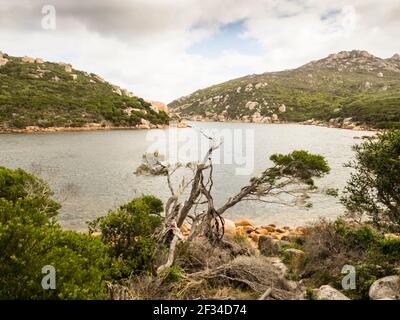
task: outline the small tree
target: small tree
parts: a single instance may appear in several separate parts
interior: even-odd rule
[[[400,131],[379,133],[376,140],[369,140],[359,145],[354,146],[355,156],[355,160],[345,165],[354,170],[345,188],[342,202],[346,207],[348,211],[348,215],[354,219],[360,221],[365,217],[369,218],[373,225],[379,228],[397,232],[400,231]]]
[[[213,170],[212,155],[215,150],[221,145],[210,138],[210,146],[203,160],[199,163],[177,164],[167,164],[158,153],[143,156],[143,163],[136,169],[136,174],[163,175],[167,177],[167,182],[171,195],[166,203],[164,213],[164,221],[157,236],[159,242],[169,247],[169,254],[165,263],[158,268],[158,273],[172,265],[175,257],[175,249],[178,242],[184,239],[180,230],[185,222],[191,226],[188,242],[197,236],[205,236],[211,241],[220,241],[224,233],[224,220],[222,216],[228,209],[243,201],[262,201],[266,203],[275,203],[293,205],[298,197],[304,197],[307,191],[315,189],[313,177],[320,177],[329,172],[329,167],[323,156],[311,154],[304,150],[295,151],[287,155],[275,154],[269,158],[275,164],[270,168],[266,169],[260,176],[252,178],[248,185],[244,186],[237,194],[227,200],[225,204],[218,208],[215,207],[212,193],[213,183]],[[173,185],[171,177],[181,168],[187,168],[192,172],[190,180],[183,177],[177,189]],[[183,201],[181,198],[187,189],[188,195]]]

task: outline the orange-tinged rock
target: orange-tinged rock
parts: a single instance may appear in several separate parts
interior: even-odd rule
[[[275,231],[275,227],[269,225],[267,226],[262,226],[262,229],[268,230],[270,232],[274,232]]]
[[[297,227],[295,230],[295,231],[300,233],[304,233],[305,229],[302,227]]]
[[[183,224],[185,225],[182,225],[181,230],[181,232],[185,235],[189,234],[190,232],[190,228],[187,224]]]
[[[261,235],[268,235],[272,232],[266,229],[262,228],[263,229],[257,229],[256,232]]]
[[[235,225],[238,227],[239,226],[253,226],[252,222],[248,219],[242,219],[235,221]]]
[[[244,231],[243,227],[237,227],[236,230],[236,234],[242,236],[246,235],[247,234],[245,230]]]
[[[254,232],[250,233],[250,236],[249,236],[253,241],[258,243],[258,242],[260,235]]]

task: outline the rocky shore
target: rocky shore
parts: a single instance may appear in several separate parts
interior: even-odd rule
[[[352,118],[334,118],[327,121],[312,119],[300,122],[291,122],[280,119],[278,115],[275,114],[271,117],[249,117],[242,119],[229,119],[222,116],[215,116],[211,117],[207,116],[187,116],[181,117],[188,121],[211,122],[236,123],[244,123],[267,124],[292,124],[311,125],[323,127],[343,129],[357,131],[378,131],[380,130],[363,124],[360,124],[352,120]]]
[[[310,282],[303,278],[306,264],[310,257],[309,249],[303,248],[300,244],[315,231],[309,230],[310,226],[293,228],[286,226],[280,228],[273,224],[262,226],[256,226],[248,219],[241,219],[234,221],[225,218],[225,236],[230,237],[246,239],[248,243],[254,250],[249,256],[253,264],[257,265],[260,261],[264,261],[266,266],[272,267],[273,271],[269,270],[269,276],[273,278],[274,273],[279,275],[282,286],[288,295],[286,298],[294,299],[323,300],[352,300],[344,293],[348,293],[338,289],[329,284],[324,284],[313,288],[309,286]],[[367,285],[368,295],[370,300],[400,300],[400,276],[395,273],[392,275],[376,279]],[[190,234],[190,229],[186,224],[180,229],[186,238]],[[400,239],[400,234],[385,234],[385,239]],[[267,291],[267,295],[271,295],[271,290]],[[264,295],[258,299],[264,299]],[[323,241],[321,237],[319,241]]]
[[[335,128],[351,130],[356,131],[379,131],[378,129],[355,122],[351,117],[347,118],[333,118],[328,121],[319,120],[311,119],[298,123],[300,124],[307,125],[311,125],[331,128]]]
[[[28,133],[43,133],[66,132],[94,131],[126,130],[139,130],[162,129],[166,129],[171,127],[182,128],[186,128],[190,126],[183,122],[170,125],[156,125],[149,123],[142,124],[134,126],[103,126],[99,124],[89,124],[85,126],[81,127],[52,127],[44,128],[36,126],[30,126],[22,129],[12,128],[0,128],[0,134]]]
[[[262,251],[264,247],[262,243],[268,238],[273,246],[274,244],[277,249],[275,253],[277,254],[281,245],[292,241],[304,235],[305,227],[299,227],[293,228],[286,226],[280,228],[273,224],[262,226],[255,226],[250,219],[241,219],[234,221],[228,219],[224,219],[224,233],[231,236],[238,236],[247,238],[253,247]],[[188,236],[190,232],[189,226],[183,225],[181,230],[184,237]]]

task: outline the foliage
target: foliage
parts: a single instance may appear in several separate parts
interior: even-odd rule
[[[304,240],[303,249],[305,253],[306,262],[305,271],[303,276],[309,284],[316,287],[329,283],[341,290],[341,281],[343,278],[341,271],[344,265],[351,265],[355,267],[356,271],[356,289],[346,290],[345,294],[354,299],[368,299],[368,291],[371,284],[376,280],[383,277],[396,274],[395,268],[400,262],[400,239],[386,239],[381,233],[367,225],[353,226],[341,219],[334,222],[322,222],[306,229]]]
[[[52,217],[56,215],[60,205],[51,199],[53,192],[45,181],[30,174],[20,169],[14,170],[14,171],[0,166],[0,198],[6,199],[14,203],[18,203],[23,206],[36,208],[45,213],[44,217]]]
[[[0,128],[24,128],[28,126],[51,127],[80,127],[90,123],[106,124],[116,126],[133,126],[139,124],[142,118],[154,124],[168,124],[169,116],[163,112],[156,113],[147,102],[140,98],[117,94],[112,85],[100,79],[95,75],[74,69],[73,74],[77,75],[77,80],[72,79],[71,73],[66,72],[63,65],[47,62],[43,64],[25,63],[19,58],[5,55],[9,62],[5,65],[0,67]],[[123,111],[129,108],[135,109],[130,115]]]
[[[117,278],[123,278],[128,277],[133,273],[145,271],[152,272],[156,258],[155,252],[156,248],[156,241],[154,234],[157,227],[159,227],[162,221],[160,214],[163,210],[163,205],[160,200],[152,196],[143,196],[133,200],[116,210],[111,210],[105,217],[100,217],[89,223],[89,229],[91,233],[100,231],[103,242],[110,246],[110,254],[119,260],[118,274],[113,276]]]
[[[318,297],[314,290],[311,288],[306,288],[305,294],[304,295],[304,299],[307,300],[318,300]]]
[[[110,278],[107,273],[112,264],[107,248],[98,238],[62,230],[55,220],[49,218],[55,216],[59,207],[50,197],[52,193],[45,182],[19,169],[14,171],[1,167],[0,175],[0,299],[97,299],[106,297],[106,280]],[[54,267],[56,271],[56,290],[44,290],[41,285],[41,281],[44,276],[42,269],[46,264]]]
[[[361,262],[355,265],[356,281],[356,288],[352,289],[344,290],[344,294],[345,294],[352,299],[361,300],[369,300],[369,290],[372,284],[377,280],[386,276],[396,274],[396,272],[392,265],[384,261],[381,265],[370,263],[365,263]],[[341,287],[341,282],[343,275],[337,278],[336,283],[336,287],[339,288]]]
[[[298,179],[303,182],[312,186],[314,185],[313,177],[320,177],[325,174],[329,173],[330,169],[327,162],[322,155],[318,155],[312,154],[307,151],[301,150],[296,150],[289,154],[285,155],[279,154],[275,154],[270,157],[270,160],[274,162],[275,166],[271,169],[268,169],[272,175],[276,175],[277,177],[284,176],[290,176]]]
[[[360,221],[366,215],[376,227],[396,231],[400,231],[400,131],[390,131],[379,134],[377,140],[369,140],[359,145],[354,146],[355,156],[355,160],[346,165],[354,170],[347,184],[342,201],[351,215]]]
[[[203,115],[213,118],[215,114],[219,115],[224,114],[226,119],[242,119],[246,116],[252,117],[258,111],[262,117],[270,117],[274,114],[278,114],[280,121],[297,122],[312,119],[327,121],[332,118],[342,120],[349,117],[355,122],[379,128],[400,128],[400,84],[398,72],[392,72],[381,67],[382,59],[372,58],[365,63],[371,63],[374,67],[372,72],[364,68],[359,68],[365,61],[349,65],[350,61],[342,61],[345,67],[341,69],[318,65],[318,63],[304,66],[297,69],[270,73],[254,74],[232,80],[199,90],[188,96],[176,100],[170,103],[169,107],[180,112],[184,116]],[[248,101],[257,102],[258,106],[252,109],[245,108]],[[279,107],[283,104],[287,107],[285,112],[280,112]],[[377,77],[380,72],[384,73],[384,77]],[[366,83],[373,84],[368,88],[364,87]]]
[[[165,278],[164,282],[168,284],[169,283],[173,283],[178,282],[182,280],[182,276],[183,272],[181,268],[178,266],[174,265],[168,268],[163,271],[165,274]]]

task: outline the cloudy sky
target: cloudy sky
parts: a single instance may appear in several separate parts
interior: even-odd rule
[[[168,102],[204,87],[248,74],[274,71],[296,67],[334,52],[356,49],[366,50],[375,55],[386,58],[400,51],[400,0],[338,0],[334,1],[318,0],[112,0],[0,0],[0,50],[11,55],[41,57],[50,61],[62,61],[72,63],[75,68],[99,74],[107,80],[130,90],[143,98]],[[56,15],[55,29],[50,28],[52,13],[45,5],[54,6]]]

